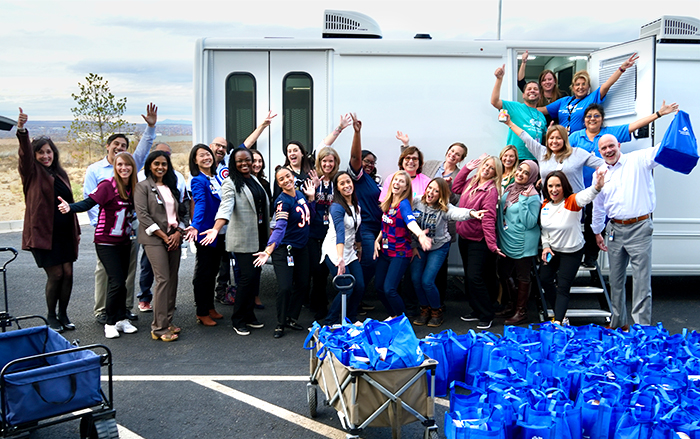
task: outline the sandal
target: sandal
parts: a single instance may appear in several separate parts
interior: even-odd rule
[[[172,326],[169,326],[168,330],[174,334],[178,334],[181,332],[181,328],[174,325],[170,325]]]
[[[153,332],[151,332],[152,338],[154,340],[158,340],[166,342],[176,341],[178,339],[178,335],[171,332],[169,332],[159,336],[157,335]]]

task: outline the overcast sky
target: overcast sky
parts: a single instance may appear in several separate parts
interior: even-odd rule
[[[269,1],[263,0],[227,1],[123,1],[101,0],[79,1],[0,1],[0,115],[16,118],[18,105],[35,120],[72,120],[70,109],[74,104],[71,94],[79,92],[77,85],[90,72],[105,76],[115,97],[127,97],[127,119],[136,123],[150,101],[159,105],[159,118],[192,120],[192,76],[195,39],[202,37],[262,38],[271,37],[320,38],[324,9],[354,10],[370,16],[379,24],[385,39],[410,39],[417,33],[430,33],[434,39],[495,39],[497,35],[498,0],[426,1],[393,0],[389,1]],[[545,1],[503,0],[502,39],[526,41],[539,40],[592,41],[620,42],[638,38],[640,26],[664,15],[686,15],[700,18],[700,0],[665,0]]]

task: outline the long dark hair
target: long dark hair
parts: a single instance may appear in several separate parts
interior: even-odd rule
[[[200,173],[199,167],[196,162],[196,157],[198,149],[203,149],[207,151],[211,155],[213,160],[210,170],[212,176],[216,175],[216,170],[217,166],[214,154],[213,153],[209,146],[200,143],[195,145],[192,149],[190,153],[189,160],[189,165],[190,175],[193,177],[199,175]]]
[[[304,146],[301,142],[293,140],[288,143],[283,149],[285,160],[284,167],[290,167],[290,163],[289,159],[287,155],[288,148],[290,145],[294,145],[298,146],[300,150],[302,155],[301,162],[301,174],[308,174],[313,168],[313,162]]]
[[[237,193],[240,193],[242,189],[245,185],[245,177],[238,170],[235,164],[235,157],[238,152],[243,152],[249,156],[251,160],[251,164],[250,166],[251,170],[250,175],[253,175],[252,168],[253,153],[249,149],[241,147],[237,147],[230,153],[229,166],[229,177],[234,184]]]
[[[358,202],[356,194],[354,188],[354,182],[352,178],[348,172],[344,171],[338,171],[333,180],[333,188],[334,186],[333,199],[334,203],[340,204],[348,215],[354,215],[350,208],[345,199],[337,188],[338,181],[341,176],[345,175],[349,177],[353,183],[353,192],[351,198],[352,204],[356,212],[358,208]]]
[[[144,173],[147,178],[152,177],[151,165],[156,158],[161,157],[165,157],[167,164],[167,170],[163,178],[163,183],[170,188],[174,198],[179,201],[180,197],[180,193],[177,187],[177,178],[174,172],[170,158],[170,155],[166,152],[157,150],[150,153],[146,159],[144,166]]]
[[[48,144],[51,149],[53,153],[53,160],[51,164],[47,168],[51,173],[55,173],[60,170],[65,174],[64,170],[60,164],[59,157],[59,152],[53,141],[49,137],[41,136],[33,139],[31,143],[31,147],[36,157],[36,152],[40,150],[44,145]]]
[[[556,170],[549,173],[546,177],[544,182],[542,186],[543,198],[547,201],[552,201],[547,188],[547,184],[550,178],[555,177],[559,178],[562,186],[563,195],[563,199],[567,198],[574,193],[571,185],[568,179],[564,173],[560,170]]]

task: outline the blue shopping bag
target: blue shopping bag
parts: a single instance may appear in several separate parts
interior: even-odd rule
[[[506,439],[505,433],[502,427],[502,416],[500,407],[487,405],[476,407],[466,407],[460,411],[445,413],[444,432],[447,439]]]
[[[477,334],[473,344],[468,353],[465,370],[465,377],[464,381],[468,384],[472,385],[477,375],[482,371],[488,370],[488,365],[491,351],[495,348],[499,338],[497,335],[489,332],[482,332]]]
[[[576,406],[581,408],[582,423],[583,435],[591,439],[605,439],[612,438],[617,424],[625,411],[625,407],[622,403],[622,389],[618,384],[605,381],[598,381],[581,390],[578,395],[576,402]]]
[[[522,406],[522,417],[516,422],[519,428],[518,437],[524,439],[532,439],[538,436],[544,439],[582,439],[581,414],[581,409],[575,406],[565,393],[557,389],[549,389],[545,392],[531,389],[530,396],[530,401]]]
[[[435,377],[435,396],[440,397],[446,396],[449,383],[448,382],[448,375],[449,365],[445,352],[445,344],[440,341],[428,338],[420,341],[420,348],[427,357],[436,360],[438,363],[434,371],[430,370],[428,373],[429,379],[434,373]]]
[[[697,140],[694,134],[688,113],[682,111],[678,111],[663,137],[654,160],[663,166],[674,171],[688,175],[697,164],[698,158]]]
[[[417,338],[409,321],[404,314],[393,319],[381,322],[374,320],[366,321],[364,325],[364,335],[368,344],[367,353],[374,370],[384,370],[418,366],[423,363],[424,356]]]

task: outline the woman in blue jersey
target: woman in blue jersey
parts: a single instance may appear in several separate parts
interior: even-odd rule
[[[610,89],[626,70],[634,65],[638,57],[636,53],[634,53],[615,70],[607,80],[597,89],[591,92],[590,82],[590,77],[587,71],[583,70],[576,72],[573,77],[571,86],[572,96],[563,97],[543,107],[538,107],[538,110],[546,116],[550,116],[555,122],[564,127],[571,133],[584,128],[584,111],[591,103],[602,103]]]
[[[362,256],[361,237],[361,210],[355,192],[353,180],[348,172],[342,171],[337,173],[334,179],[334,201],[329,210],[330,218],[329,227],[321,248],[323,260],[333,276],[349,273],[355,278],[353,292],[347,297],[347,316],[351,321],[355,321],[358,307],[364,293],[364,280],[359,260]],[[325,319],[325,325],[331,325],[340,322],[341,295],[337,294]]]
[[[201,241],[200,231],[212,229],[221,200],[220,196],[221,186],[216,177],[216,164],[213,153],[207,145],[197,144],[192,148],[189,159],[189,168],[192,178],[190,182],[192,198],[194,207],[191,224],[187,231],[186,241],[194,242],[197,250],[194,274],[192,282],[196,309],[196,322],[208,327],[217,325],[216,321],[224,316],[217,312],[214,305],[214,294],[219,266],[222,257],[226,252],[224,238],[226,231],[226,226],[222,227],[219,238],[205,245]]]
[[[275,202],[275,227],[264,250],[254,254],[256,267],[260,267],[266,263],[269,257],[273,255],[273,264],[278,283],[276,306],[277,310],[277,326],[274,332],[274,338],[282,338],[285,326],[297,330],[304,329],[297,322],[301,309],[303,296],[307,293],[309,286],[309,274],[308,243],[311,219],[315,211],[315,189],[313,183],[308,180],[303,186],[303,193],[295,189],[295,176],[288,168],[280,167],[275,174],[275,181],[282,190]]]
[[[104,267],[108,277],[108,290],[106,300],[106,308],[107,320],[104,326],[105,338],[118,338],[120,332],[129,333],[137,333],[137,328],[132,325],[126,317],[125,303],[127,290],[126,283],[130,259],[132,230],[131,225],[134,213],[134,203],[133,192],[137,183],[134,158],[127,151],[115,155],[114,176],[99,183],[97,187],[87,198],[80,202],[69,204],[59,197],[59,210],[65,214],[69,212],[84,212],[99,204],[100,208],[95,233],[95,246],[97,255]]]
[[[417,236],[424,251],[428,251],[431,246],[431,241],[417,223],[412,211],[411,196],[413,192],[411,184],[411,178],[407,171],[399,170],[392,177],[388,187],[388,194],[380,206],[383,212],[382,221],[382,228],[375,241],[374,252],[374,258],[378,259],[375,276],[375,286],[378,295],[388,313],[392,318],[401,315],[405,309],[404,303],[398,293],[397,287],[400,281],[409,265],[412,255],[411,242],[411,232]]]

